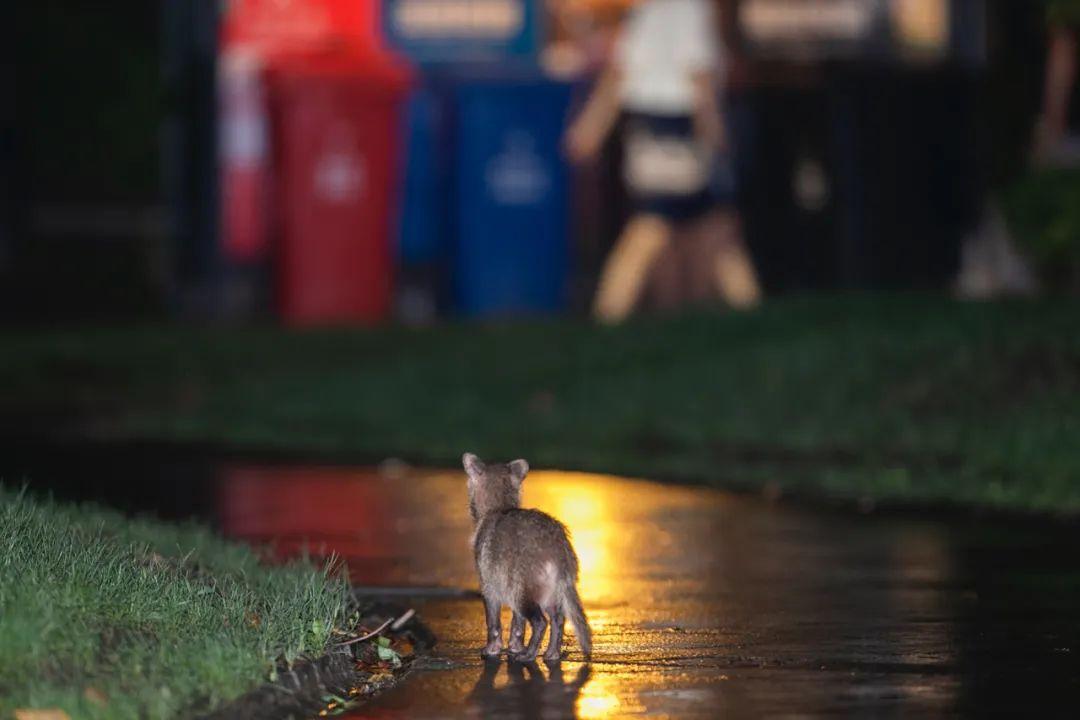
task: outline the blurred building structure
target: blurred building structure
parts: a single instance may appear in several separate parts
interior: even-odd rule
[[[161,193],[159,140],[162,128],[161,35],[159,29],[164,5],[127,0],[110,6],[110,11],[81,2],[5,3],[0,13],[4,67],[0,74],[0,298],[0,320],[17,324],[45,319],[66,322],[93,317],[162,313],[167,263],[159,251],[166,235],[164,205]]]

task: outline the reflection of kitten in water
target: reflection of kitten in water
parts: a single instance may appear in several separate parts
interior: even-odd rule
[[[497,689],[494,681],[501,665],[498,658],[484,661],[484,670],[467,699],[468,704],[482,717],[522,716],[533,718],[576,718],[575,707],[579,696],[590,675],[590,667],[587,663],[580,667],[572,681],[565,683],[561,665],[548,665],[549,674],[546,678],[536,662],[524,663],[510,662],[506,664],[509,683]]]

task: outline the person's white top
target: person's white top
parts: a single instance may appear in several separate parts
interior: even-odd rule
[[[643,0],[632,11],[624,26],[616,50],[615,61],[622,72],[621,102],[625,110],[662,115],[690,115],[694,108],[693,74],[706,70],[719,70],[720,52],[711,0]]]

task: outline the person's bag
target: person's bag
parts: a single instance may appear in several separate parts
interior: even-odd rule
[[[709,153],[694,138],[671,134],[656,134],[645,126],[630,126],[627,131],[624,177],[628,188],[637,194],[687,196],[700,192],[709,185],[712,165]]]

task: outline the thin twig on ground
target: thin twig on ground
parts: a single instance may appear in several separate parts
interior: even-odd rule
[[[373,631],[362,636],[354,638],[338,644],[338,646],[346,646],[366,640],[370,639],[378,635],[395,621],[395,618],[390,618]]]
[[[398,630],[415,615],[415,609],[410,608],[393,622],[390,628],[393,632]]]

